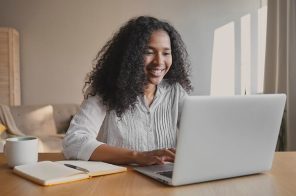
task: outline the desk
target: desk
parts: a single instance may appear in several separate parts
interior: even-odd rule
[[[133,196],[150,195],[157,196],[155,195],[174,196],[178,195],[185,196],[199,195],[206,196],[218,195],[221,196],[226,195],[243,196],[247,195],[254,196],[273,196],[277,195],[286,196],[296,196],[296,152],[283,152],[275,154],[272,171],[266,173],[241,177],[202,183],[177,187],[173,187],[167,186],[144,176],[130,169],[127,172],[99,177],[65,184],[46,187],[40,186],[13,174],[8,167],[5,159],[3,153],[0,153],[0,196],[38,196],[42,195],[57,196],[63,195],[68,196],[81,195],[101,195],[105,196],[120,195]],[[39,160],[63,160],[62,154],[54,153],[43,153],[39,155]]]

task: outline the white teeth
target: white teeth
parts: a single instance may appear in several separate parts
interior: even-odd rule
[[[151,72],[150,73],[154,75],[155,76],[161,76],[163,70],[161,69],[153,69],[149,71]]]

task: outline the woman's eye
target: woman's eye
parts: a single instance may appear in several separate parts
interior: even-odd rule
[[[153,51],[145,51],[146,56],[147,55],[149,55],[153,54]]]
[[[171,55],[171,53],[170,52],[166,52],[162,54],[166,56]]]

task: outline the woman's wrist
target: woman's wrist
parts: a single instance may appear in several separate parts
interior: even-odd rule
[[[129,159],[131,163],[137,163],[138,161],[138,157],[140,152],[136,151],[130,151],[129,155]]]

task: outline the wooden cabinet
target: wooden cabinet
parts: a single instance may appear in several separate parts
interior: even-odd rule
[[[0,104],[13,105],[21,105],[20,77],[20,73],[19,52],[19,34],[16,30],[12,28],[8,28],[0,27]]]

